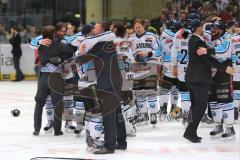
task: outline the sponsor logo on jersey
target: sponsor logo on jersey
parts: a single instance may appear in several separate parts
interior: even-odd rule
[[[147,48],[152,48],[151,43],[137,43],[136,45],[136,49]]]
[[[240,48],[240,44],[235,44],[234,47],[234,49],[236,49]]]
[[[174,41],[170,39],[167,39],[165,42],[164,40],[165,44],[172,43]]]
[[[232,42],[235,43],[236,43],[240,42],[240,38],[236,39],[232,39]]]
[[[181,46],[188,46],[188,42],[186,42],[182,41],[181,44]]]

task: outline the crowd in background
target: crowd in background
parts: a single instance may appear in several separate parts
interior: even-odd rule
[[[146,20],[150,26],[149,31],[153,32],[160,35],[162,30],[164,29],[167,24],[168,20],[178,20],[183,23],[186,21],[186,16],[191,12],[195,12],[200,14],[202,20],[204,20],[208,17],[215,16],[222,18],[225,22],[228,20],[234,20],[239,21],[240,17],[240,0],[170,0],[166,4],[165,8],[160,11],[159,10],[160,16],[150,20]],[[23,43],[30,43],[31,39],[40,33],[39,26],[33,26],[29,25],[25,26],[18,24],[18,29]],[[0,23],[0,43],[9,43],[10,35],[10,29],[5,28],[4,24]],[[74,27],[75,32],[81,31],[81,25]],[[126,23],[132,23],[134,19],[130,20],[126,20]]]

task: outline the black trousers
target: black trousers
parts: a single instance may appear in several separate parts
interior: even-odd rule
[[[63,106],[63,95],[62,97],[64,83],[62,77],[63,76],[59,73],[45,73],[41,72],[38,79],[38,83],[37,92],[35,98],[36,103],[34,113],[34,127],[35,131],[40,131],[42,122],[42,116],[43,108],[46,102],[47,97],[50,93],[52,101],[52,102],[54,106],[54,129],[55,133],[61,131],[62,120]]]
[[[14,67],[16,71],[16,80],[22,80],[24,78],[24,74],[22,72],[20,68],[20,61],[21,55],[13,55],[13,59]]]
[[[208,84],[194,83],[190,83],[186,84],[188,85],[190,93],[191,108],[190,115],[190,121],[187,128],[186,129],[184,134],[191,136],[197,136],[197,129],[202,118],[204,114],[207,107],[208,99],[208,94],[209,86]]]
[[[108,101],[102,107],[103,118],[104,132],[104,146],[109,149],[111,150],[115,150],[116,146],[116,142],[117,143],[120,145],[127,145],[126,138],[126,131],[125,122],[122,113],[120,102],[120,98],[118,94],[111,89],[110,89],[104,91],[107,91],[113,95],[114,95],[117,101],[115,102],[118,102],[113,104],[116,106],[112,106],[113,102],[113,100],[110,100],[107,96]]]

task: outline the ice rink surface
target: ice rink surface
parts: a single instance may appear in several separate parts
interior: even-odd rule
[[[0,82],[0,154],[0,160],[29,160],[35,157],[56,157],[75,158],[94,159],[123,160],[121,159],[132,160],[182,160],[240,160],[240,124],[235,124],[236,136],[236,141],[224,141],[221,139],[210,139],[209,134],[210,128],[199,128],[198,135],[203,137],[202,143],[198,144],[191,143],[182,138],[182,136],[184,129],[180,122],[162,122],[158,123],[157,128],[152,128],[148,126],[137,127],[137,136],[135,137],[128,138],[128,150],[124,151],[116,151],[115,154],[103,155],[94,155],[86,150],[85,133],[83,133],[81,137],[76,137],[70,133],[66,133],[62,136],[58,137],[53,136],[53,134],[46,134],[42,131],[38,137],[32,135],[33,129],[34,96],[36,92],[36,87],[37,83],[34,81],[26,81],[22,82]],[[11,110],[16,108],[21,111],[20,117],[13,117],[11,114]],[[45,113],[42,121],[44,126],[46,123]]]

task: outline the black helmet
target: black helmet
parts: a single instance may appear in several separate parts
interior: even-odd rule
[[[234,20],[227,20],[225,24],[226,29],[228,29],[236,25],[236,21]]]
[[[215,20],[217,21],[213,22],[212,26],[217,28],[221,30],[225,30],[226,27],[224,21],[220,20]]]
[[[187,15],[187,21],[190,21],[196,19],[200,19],[200,18],[199,14],[193,13],[191,13]]]
[[[182,26],[180,22],[176,21],[172,21],[170,26],[170,30],[175,33],[182,28]]]
[[[198,19],[194,19],[190,21],[189,26],[188,28],[193,32],[194,31],[198,28],[196,27],[200,27],[201,25],[201,21]]]

